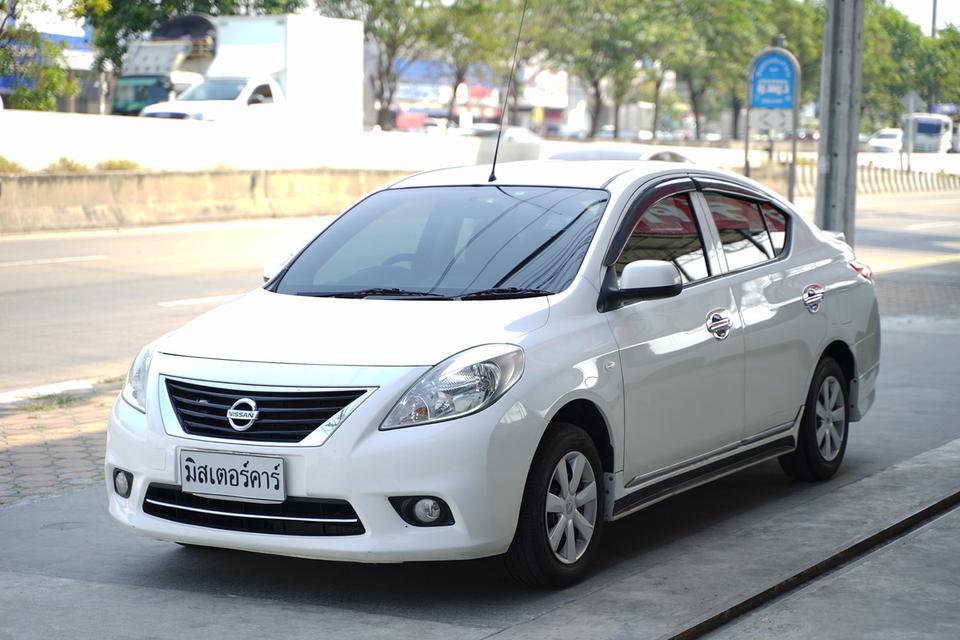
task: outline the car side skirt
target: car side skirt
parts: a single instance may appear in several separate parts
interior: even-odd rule
[[[742,441],[731,450],[726,449],[686,463],[679,468],[670,468],[637,478],[626,484],[627,488],[636,487],[631,492],[612,502],[606,519],[615,520],[677,494],[738,471],[795,450],[797,445],[797,432],[802,414],[802,410],[794,421],[778,426],[750,439]]]

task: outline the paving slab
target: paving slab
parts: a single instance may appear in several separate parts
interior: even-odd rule
[[[955,468],[960,455],[960,439],[779,512],[750,508],[748,485],[733,484],[744,505],[702,528],[670,526],[679,506],[694,514],[696,495],[686,494],[687,504],[658,505],[612,527],[594,577],[566,591],[536,591],[509,584],[497,559],[458,563],[424,563],[384,566],[312,561],[220,550],[190,549],[131,536],[114,525],[104,513],[105,491],[100,486],[0,509],[0,537],[6,549],[0,560],[0,615],[19,638],[50,637],[54,631],[48,612],[55,609],[60,620],[78,620],[74,637],[115,637],[143,627],[153,615],[165,619],[155,638],[207,629],[210,638],[235,636],[227,621],[230,609],[256,620],[260,629],[283,629],[292,613],[320,621],[329,616],[343,637],[369,637],[368,625],[389,625],[393,639],[429,637],[432,629],[449,637],[549,638],[655,638],[673,633],[713,610],[720,610],[960,488]],[[741,482],[758,479],[742,473]]]
[[[779,640],[835,640],[864,639],[937,640],[960,637],[960,574],[957,563],[960,553],[960,510],[954,510],[889,545],[742,618],[707,636],[712,640],[765,640],[775,637]]]

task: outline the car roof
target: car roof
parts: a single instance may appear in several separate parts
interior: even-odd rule
[[[584,161],[544,160],[537,161],[502,162],[496,165],[496,185],[557,186],[588,188],[603,188],[613,180],[623,174],[630,173],[639,178],[646,174],[657,174],[669,170],[689,170],[689,165],[657,161]],[[404,178],[393,184],[390,188],[465,185],[489,185],[490,165],[474,165],[426,171]]]

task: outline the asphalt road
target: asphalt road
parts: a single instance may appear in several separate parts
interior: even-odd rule
[[[51,234],[0,238],[0,398],[13,391],[69,381],[121,376],[141,346],[233,296],[259,286],[264,261],[313,236],[329,219],[307,218]],[[948,283],[960,281],[960,194],[901,195],[862,197],[858,213],[857,249],[860,256],[883,274],[927,266],[930,277]],[[809,201],[800,203],[802,208],[812,208]]]

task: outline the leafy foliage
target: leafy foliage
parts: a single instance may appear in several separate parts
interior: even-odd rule
[[[0,0],[0,76],[13,77],[14,89],[5,102],[6,106],[14,109],[55,110],[58,96],[69,96],[75,94],[79,88],[70,79],[64,67],[64,60],[61,48],[42,37],[25,19],[28,9],[41,8],[40,2]]]
[[[317,0],[317,10],[327,16],[359,20],[363,22],[366,39],[376,48],[376,63],[374,73],[370,79],[375,98],[380,103],[378,122],[382,128],[390,128],[390,110],[397,88],[399,77],[408,66],[422,57],[429,47],[431,35],[436,32],[439,3],[432,0]]]

